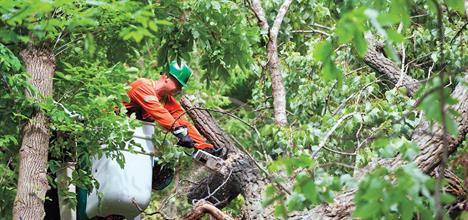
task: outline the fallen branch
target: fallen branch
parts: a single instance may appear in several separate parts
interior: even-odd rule
[[[207,213],[217,220],[235,220],[231,216],[223,212],[217,208],[215,206],[204,200],[200,200],[194,207],[191,212],[182,218],[184,220],[197,220],[201,218]]]

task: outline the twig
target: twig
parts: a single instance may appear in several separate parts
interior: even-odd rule
[[[208,213],[212,216],[211,217],[217,220],[231,220],[235,219],[226,214],[210,203],[204,200],[199,200],[201,201],[197,202],[192,210],[193,211],[181,219],[185,220],[189,220],[200,219],[206,214],[204,213]]]
[[[312,154],[312,158],[315,159],[316,159],[319,152],[322,148],[324,148],[328,150],[337,153],[333,150],[325,147],[324,146],[328,139],[331,135],[338,127],[342,122],[351,116],[352,116],[357,113],[355,112],[353,112],[345,115],[339,119],[331,129],[327,132],[325,136],[321,141],[319,145],[317,150]],[[343,153],[342,151],[341,153]]]
[[[338,151],[327,147],[326,146],[322,146],[322,148],[334,153],[348,156],[355,156],[356,154],[356,152],[351,153],[347,152]]]
[[[159,211],[156,211],[152,213],[148,213],[144,212],[144,211],[136,202],[134,198],[132,198],[132,202],[137,209],[139,211],[143,213],[144,213],[149,216],[158,214],[162,216],[165,220],[172,220],[177,218],[169,218],[163,213]]]
[[[328,102],[329,102],[332,91],[333,91],[338,83],[338,81],[335,81],[335,82],[331,88],[330,89],[328,93],[327,97],[325,101],[324,107],[322,111],[321,115],[324,116],[328,109]]]
[[[406,74],[405,67],[406,53],[406,49],[403,42],[402,44],[401,42],[401,46],[400,48],[402,52],[402,59],[401,63],[400,76],[394,88],[397,89],[400,87],[402,82],[405,77],[404,77]],[[400,26],[401,27],[402,27],[401,23]]]
[[[344,107],[347,102],[353,98],[358,94],[358,92],[360,93],[366,89],[371,85],[375,83],[378,83],[382,81],[383,80],[379,79],[364,85],[359,91],[354,93],[351,95],[341,103],[338,107],[334,112],[332,115],[334,116]]]
[[[53,47],[52,50],[55,50],[56,47],[61,38],[64,34],[65,30],[65,28],[63,28],[60,32],[56,40],[56,42],[55,42]]]
[[[327,162],[329,163],[320,164],[318,165],[322,167],[335,165],[339,165],[350,169],[354,169],[355,167],[351,165],[339,162]]]
[[[360,120],[361,118],[360,126],[356,134],[356,140],[358,144],[358,147],[361,143],[359,139],[361,130],[363,127],[363,123],[362,114],[360,114]]]
[[[212,193],[210,193],[205,197],[200,200],[206,200],[213,196],[218,191],[227,183],[231,176],[232,172],[232,171],[231,169],[227,177],[227,178],[224,179],[223,183],[218,186]],[[199,200],[193,200],[192,203],[195,201],[201,201]]]
[[[455,39],[459,36],[466,27],[468,24],[468,22],[464,22],[466,23],[460,28],[460,31],[459,29],[453,38],[452,38],[449,44],[451,45]]]
[[[328,37],[329,35],[330,37],[330,34],[320,30],[310,29],[312,30],[294,30],[290,32],[293,33],[318,33]]]
[[[330,27],[315,23],[312,23],[311,26],[315,26],[321,28],[329,30],[332,30],[332,28]]]

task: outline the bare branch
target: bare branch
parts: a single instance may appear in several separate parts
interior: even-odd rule
[[[234,218],[223,212],[210,203],[204,200],[200,200],[195,206],[189,214],[182,218],[184,220],[195,220],[200,219],[207,213],[209,214],[214,218],[218,220],[234,220]]]
[[[329,36],[331,35],[323,31],[314,29],[310,29],[312,30],[293,30],[292,33],[316,33],[321,34],[328,37]]]
[[[268,33],[269,29],[269,25],[265,15],[265,13],[261,5],[261,4],[260,0],[252,0],[250,6],[256,17],[259,25],[263,33]]]
[[[281,24],[285,15],[288,10],[290,3],[291,5],[292,0],[285,0],[280,8],[272,26],[270,32],[270,40],[276,41]]]
[[[324,148],[328,150],[333,152],[338,153],[344,154],[344,152],[340,152],[327,148],[325,148],[325,144],[327,143],[328,139],[331,135],[338,127],[343,121],[357,113],[358,112],[354,112],[345,115],[339,119],[331,129],[327,132],[325,136],[321,141],[319,145],[317,150],[312,154],[312,158],[316,159],[319,152],[322,148]],[[347,153],[348,154],[354,155],[355,154]]]

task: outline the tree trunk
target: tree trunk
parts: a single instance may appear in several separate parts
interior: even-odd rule
[[[45,114],[38,109],[33,112],[32,117],[23,129],[22,136],[22,142],[20,150],[20,165],[18,181],[18,187],[13,210],[13,219],[43,219],[45,215],[43,206],[47,189],[49,188],[47,176],[47,160],[49,140],[49,133],[48,120]],[[52,51],[48,49],[31,46],[21,51],[20,55],[26,67],[26,69],[31,75],[30,83],[37,89],[38,94],[32,94],[26,91],[27,97],[33,99],[37,103],[52,95],[52,80],[55,69],[55,58]]]
[[[281,24],[286,13],[292,0],[285,0],[279,10],[272,25],[271,29],[269,29],[269,25],[267,20],[262,6],[260,0],[252,0],[250,7],[254,13],[257,19],[259,27],[261,28],[262,32],[268,33],[269,39],[267,45],[267,57],[268,59],[266,65],[270,71],[272,83],[272,89],[273,103],[274,115],[276,124],[283,126],[288,123],[287,119],[286,106],[286,91],[285,91],[283,79],[279,63],[277,47],[277,38]]]
[[[279,10],[272,26],[269,32],[269,41],[267,47],[268,60],[267,64],[269,68],[272,80],[273,105],[274,109],[275,122],[280,125],[284,126],[288,123],[287,119],[286,106],[286,91],[285,91],[283,79],[279,64],[277,44],[277,38],[282,21],[292,1],[293,0],[285,0]]]
[[[229,152],[228,158],[225,160],[232,172],[228,180],[222,176],[211,174],[211,176],[192,187],[188,196],[190,201],[204,199],[214,204],[219,208],[223,208],[240,193],[244,198],[245,204],[242,210],[243,219],[264,219],[271,216],[272,208],[263,208],[261,204],[263,190],[268,183],[267,179],[261,174],[261,170],[257,167],[254,160],[245,153],[241,151],[235,146],[234,142],[219,126],[209,113],[209,112],[191,104],[191,103],[185,96],[181,101],[182,106],[186,109],[187,113],[192,119],[196,128],[215,146],[227,148]],[[220,186],[226,180],[226,184],[213,195],[208,197],[208,192],[212,192]]]
[[[278,56],[276,38],[274,41],[270,40],[267,47],[268,49],[268,55],[269,59],[268,64],[272,82],[272,87],[273,105],[275,120],[276,124],[284,126],[288,123],[287,119],[286,110],[286,92],[284,86],[282,74],[280,70]]]

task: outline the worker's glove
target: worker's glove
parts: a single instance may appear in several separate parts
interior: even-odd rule
[[[201,149],[204,151],[214,156],[219,157],[225,159],[227,158],[225,158],[227,155],[227,150],[226,148],[222,148],[214,147],[212,148],[207,148]]]
[[[187,136],[188,134],[188,130],[187,126],[183,125],[181,126],[179,126],[175,128],[174,129],[172,132],[176,137],[180,138],[184,136]]]
[[[178,140],[177,145],[184,147],[191,148],[193,148],[195,144],[195,143],[192,138],[188,135],[188,128],[185,126],[179,126],[174,129],[172,133],[177,137],[179,141]]]

